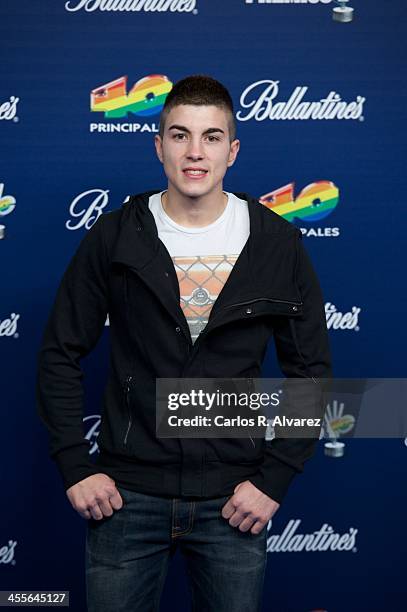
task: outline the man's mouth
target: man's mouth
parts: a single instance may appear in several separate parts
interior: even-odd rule
[[[195,179],[200,179],[204,177],[207,173],[207,170],[203,169],[202,169],[187,168],[183,170],[184,175],[188,177],[197,180]]]

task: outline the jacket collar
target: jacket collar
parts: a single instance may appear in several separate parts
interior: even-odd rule
[[[180,304],[179,283],[171,257],[163,242],[159,238],[154,216],[148,206],[150,196],[162,190],[152,190],[131,196],[121,207],[122,212],[119,231],[112,255],[112,261],[126,266],[139,276],[149,287],[181,327],[186,336],[190,339],[189,328]],[[276,252],[271,253],[268,248],[270,242],[276,243],[278,238],[293,238],[298,230],[291,224],[263,205],[255,198],[244,192],[232,192],[239,198],[247,201],[250,221],[250,234],[229,276],[211,310],[208,325],[220,309],[226,305],[274,296],[270,294],[270,259]]]

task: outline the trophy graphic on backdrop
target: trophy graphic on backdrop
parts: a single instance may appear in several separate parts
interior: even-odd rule
[[[340,457],[344,455],[345,443],[338,441],[339,436],[350,432],[353,428],[355,424],[355,417],[351,414],[343,414],[345,406],[344,402],[338,403],[338,401],[334,400],[331,405],[327,403],[326,411],[324,418],[324,427],[330,440],[324,444],[325,455],[332,457]]]
[[[339,22],[344,23],[348,23],[353,20],[354,10],[352,7],[348,6],[348,0],[334,0],[339,6],[333,8],[332,14],[333,20]]]

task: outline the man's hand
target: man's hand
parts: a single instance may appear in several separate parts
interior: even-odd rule
[[[239,526],[239,530],[244,531],[250,530],[252,534],[259,534],[264,527],[281,505],[265,494],[256,487],[248,479],[238,484],[234,490],[234,494],[226,503],[222,509],[222,515],[225,519],[229,519],[229,524],[234,527]]]
[[[114,510],[118,510],[123,506],[123,501],[121,496],[115,485],[115,481],[110,478],[107,474],[100,473],[89,476],[68,488],[66,492],[67,496],[73,507],[82,517],[88,519],[92,518],[99,520],[107,516],[111,516]]]

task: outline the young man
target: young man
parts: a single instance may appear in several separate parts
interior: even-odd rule
[[[330,376],[330,359],[323,301],[318,282],[301,240],[301,232],[248,194],[224,192],[221,185],[227,169],[235,162],[239,149],[231,97],[222,84],[206,75],[194,75],[177,82],[168,95],[160,119],[160,133],[155,138],[156,151],[168,180],[168,188],[132,196],[118,209],[101,216],[84,237],[62,279],[45,332],[39,359],[37,393],[39,413],[50,432],[50,451],[61,472],[69,502],[88,522],[86,556],[87,597],[89,612],[157,611],[168,562],[178,545],[185,556],[191,584],[194,611],[260,611],[266,559],[266,525],[280,505],[292,479],[315,450],[316,439],[188,439],[164,438],[156,436],[155,378],[259,377],[268,341],[273,335],[280,366],[285,377],[316,378]],[[110,320],[111,358],[98,443],[100,452],[95,466],[88,457],[89,443],[84,439],[80,359],[92,350],[104,328],[107,312]]]

